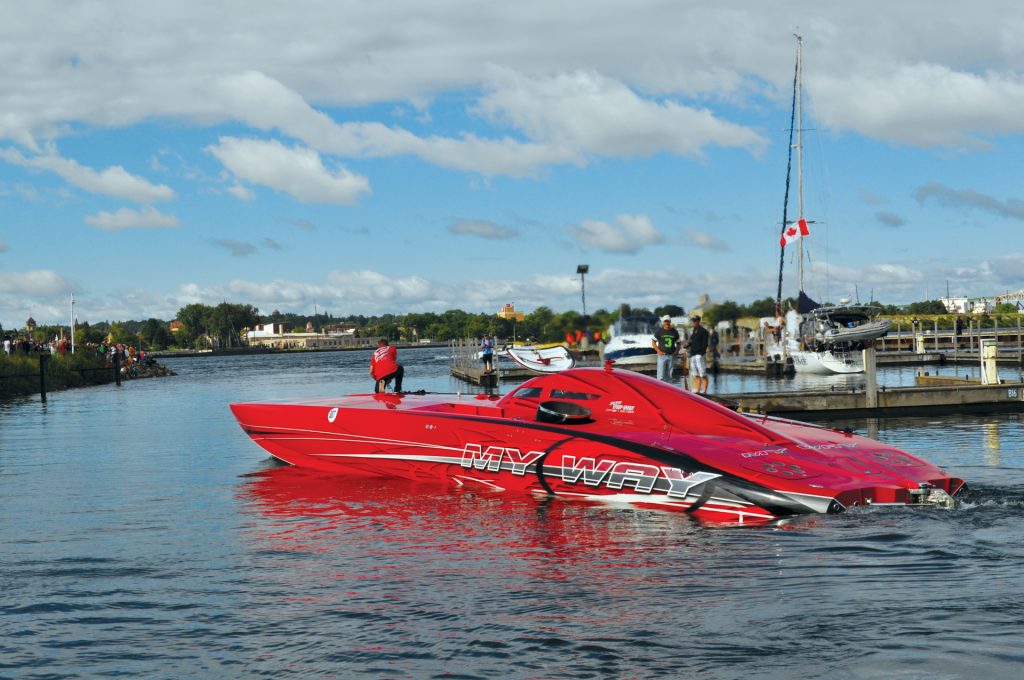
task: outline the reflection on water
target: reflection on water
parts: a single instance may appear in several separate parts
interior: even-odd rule
[[[986,457],[986,463],[990,466],[997,467],[1001,464],[999,424],[992,422],[984,422],[981,426],[985,435]]]

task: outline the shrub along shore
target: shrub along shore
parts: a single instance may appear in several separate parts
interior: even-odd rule
[[[0,400],[39,393],[41,386],[41,369],[46,392],[86,386],[106,384],[116,381],[117,375],[107,356],[88,351],[71,354],[37,352],[24,353],[19,351],[7,356],[0,351]],[[148,365],[136,365],[134,370],[121,369],[121,379],[175,375],[172,371],[158,364]]]

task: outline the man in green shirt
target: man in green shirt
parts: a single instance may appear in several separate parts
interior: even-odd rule
[[[651,342],[658,354],[657,361],[657,379],[667,382],[672,382],[673,366],[679,345],[679,332],[672,326],[670,316],[666,315],[661,317],[662,325],[654,334],[655,339]]]

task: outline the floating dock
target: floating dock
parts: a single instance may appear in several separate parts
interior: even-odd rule
[[[1024,383],[1009,383],[982,385],[966,379],[960,380],[950,378],[943,384],[930,384],[911,387],[879,388],[875,396],[876,405],[870,405],[869,393],[865,390],[826,390],[773,393],[754,393],[724,394],[718,396],[736,403],[741,411],[796,418],[800,420],[890,417],[991,412],[1024,412]]]

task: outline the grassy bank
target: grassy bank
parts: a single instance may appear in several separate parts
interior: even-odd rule
[[[72,354],[45,356],[44,360],[45,382],[47,392],[82,386],[110,383],[115,380],[113,369],[105,368],[104,357],[90,352]],[[9,356],[0,353],[0,399],[40,393],[40,355],[15,353]]]

